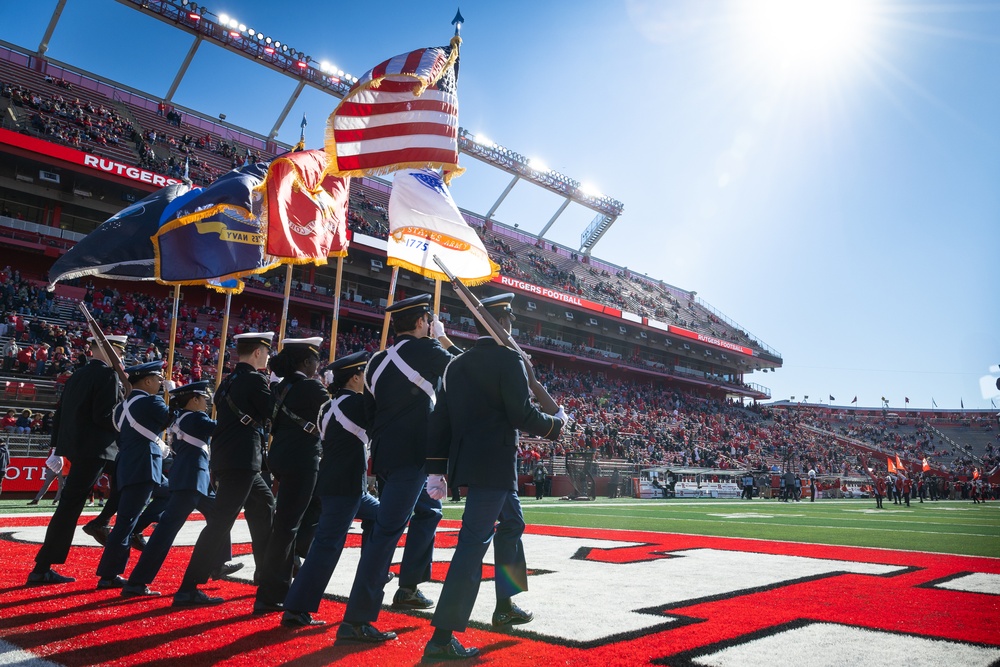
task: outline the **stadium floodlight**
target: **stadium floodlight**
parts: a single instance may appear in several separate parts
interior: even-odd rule
[[[327,73],[331,70],[331,66],[329,62],[327,61],[321,61],[320,65],[320,69],[323,73]]]
[[[255,37],[257,35],[256,34],[255,30],[251,28],[247,30],[247,34],[251,37]]]
[[[274,42],[274,46],[275,48],[279,48],[282,46],[279,40]]]
[[[229,23],[229,27],[233,29],[238,29],[239,25],[240,25],[239,22],[235,19],[230,19]]]
[[[229,17],[225,14],[221,14],[219,17],[220,25],[226,26],[229,22]]]
[[[240,23],[238,27],[239,31],[241,32],[245,32],[247,29],[246,25],[241,23]]]
[[[580,185],[579,189],[581,193],[594,197],[600,197],[604,195],[598,189],[590,183],[584,183]]]
[[[343,77],[344,75],[344,71],[338,69],[337,72],[338,77]]]
[[[474,142],[482,146],[491,147],[491,148],[496,146],[495,142],[494,142],[485,135],[481,134],[476,134],[473,138]]]

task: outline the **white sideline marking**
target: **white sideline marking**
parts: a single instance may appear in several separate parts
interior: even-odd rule
[[[52,662],[37,656],[29,651],[23,649],[0,638],[0,665],[22,667],[63,667],[58,663]]]
[[[1000,574],[980,573],[971,573],[936,585],[935,587],[965,592],[982,593],[993,595],[1000,595]]]

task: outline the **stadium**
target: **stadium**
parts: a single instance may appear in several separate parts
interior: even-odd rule
[[[996,515],[999,479],[996,411],[870,407],[772,400],[766,377],[783,369],[782,355],[687,288],[629,270],[623,258],[601,258],[599,242],[626,205],[554,170],[542,170],[521,154],[460,127],[457,142],[464,161],[474,160],[512,180],[488,210],[461,212],[501,271],[474,291],[482,298],[513,291],[517,319],[511,335],[531,357],[539,379],[574,420],[559,441],[521,438],[517,479],[528,526],[524,537],[535,623],[503,635],[489,625],[492,564],[466,637],[484,648],[482,663],[738,665],[788,658],[826,664],[874,664],[888,658],[931,664],[999,665],[1000,525]],[[193,664],[416,664],[430,632],[429,612],[386,612],[381,623],[398,629],[401,641],[363,651],[335,646],[330,630],[287,631],[270,618],[247,614],[254,591],[249,532],[241,521],[233,534],[233,557],[251,566],[211,584],[231,603],[212,610],[172,613],[167,599],[120,601],[89,583],[101,550],[78,530],[68,570],[79,579],[68,594],[22,585],[60,487],[42,488],[54,411],[89,335],[79,307],[84,304],[108,334],[128,336],[127,357],[137,362],[174,358],[170,375],[178,384],[213,379],[232,363],[232,334],[278,329],[286,301],[288,337],[324,337],[323,358],[379,349],[387,304],[435,289],[434,281],[403,269],[394,275],[388,256],[390,179],[373,175],[351,178],[347,222],[349,247],[341,266],[297,265],[248,276],[226,313],[227,296],[201,285],[184,285],[176,311],[173,288],[151,281],[115,280],[89,275],[49,285],[52,265],[113,215],[184,178],[204,187],[246,162],[269,162],[294,148],[275,137],[303,87],[327,93],[332,110],[353,79],[186,0],[119,0],[132,10],[196,39],[168,94],[161,97],[45,56],[44,48],[0,42],[0,264],[4,298],[2,408],[9,457],[0,500],[0,542],[8,565],[0,598],[0,661],[29,665],[156,664],[185,660]],[[298,82],[275,128],[243,127],[170,100],[203,41]],[[497,220],[493,214],[516,183],[561,197],[562,205],[538,235]],[[335,627],[342,614],[361,549],[361,530],[354,530],[319,613]],[[428,592],[440,591],[462,516],[462,500],[445,501]],[[439,311],[448,336],[463,348],[478,337],[472,312],[447,288]],[[569,205],[593,215],[575,248],[548,239],[545,233]],[[174,588],[204,520],[194,514],[180,535],[159,586]],[[913,487],[880,512],[872,498],[878,481],[900,469]]]

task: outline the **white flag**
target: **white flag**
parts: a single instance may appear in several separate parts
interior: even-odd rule
[[[426,170],[403,170],[395,172],[388,210],[389,221],[388,256],[387,263],[436,280],[448,280],[431,259],[436,255],[466,285],[475,285],[487,282],[499,273],[499,266],[491,260],[478,234],[465,222],[441,176],[434,171]]]

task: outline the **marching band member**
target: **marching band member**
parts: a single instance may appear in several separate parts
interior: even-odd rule
[[[94,346],[93,359],[73,374],[67,382],[54,418],[52,440],[58,454],[67,458],[71,465],[61,499],[48,525],[43,544],[35,558],[35,566],[27,579],[28,585],[73,583],[74,579],[51,570],[51,565],[65,563],[71,546],[78,520],[93,488],[107,467],[113,463],[118,453],[117,434],[113,422],[113,411],[119,399],[120,382],[108,359],[98,346]],[[124,355],[127,336],[111,336],[107,339],[119,356]]]
[[[206,516],[206,525],[200,534],[180,586],[173,599],[173,606],[193,606],[219,604],[225,599],[208,596],[196,587],[208,580],[236,520],[242,509],[250,531],[254,557],[258,573],[269,536],[274,506],[274,498],[268,485],[261,476],[267,425],[272,413],[273,401],[267,377],[259,371],[267,366],[274,332],[238,334],[234,337],[238,362],[234,369],[223,381],[216,395],[217,425],[213,433],[211,445],[210,468],[218,483],[214,511]]]
[[[452,634],[465,631],[481,586],[483,557],[490,544],[494,542],[495,570],[505,575],[495,577],[497,603],[492,618],[493,627],[507,627],[530,622],[534,616],[511,602],[511,597],[527,589],[527,573],[522,537],[525,525],[517,493],[517,453],[518,431],[556,440],[567,418],[561,406],[555,416],[546,415],[532,405],[527,373],[519,353],[497,343],[477,319],[480,336],[474,347],[453,361],[445,372],[443,392],[431,418],[428,440],[428,489],[433,497],[444,497],[448,483],[469,487],[457,544],[431,625],[436,629],[423,654],[427,660],[472,658],[479,654],[478,648],[465,648]],[[509,334],[514,317],[511,306],[514,295],[507,292],[481,301]]]
[[[326,388],[315,377],[320,364],[319,353],[323,338],[315,337],[303,339],[283,339],[281,353],[271,359],[270,368],[281,380],[272,390],[275,402],[272,420],[272,440],[268,453],[268,469],[278,484],[273,521],[266,551],[257,574],[259,583],[253,613],[280,611],[292,579],[294,554],[304,516],[314,502],[318,511],[318,501],[313,498],[322,450],[317,416],[329,397]]]
[[[396,343],[373,357],[366,370],[364,399],[367,417],[372,423],[371,431],[373,470],[383,481],[376,518],[361,558],[342,623],[337,632],[337,641],[382,642],[396,639],[395,632],[381,632],[372,625],[379,616],[390,564],[399,539],[409,523],[399,579],[400,587],[394,599],[394,606],[409,608],[428,608],[434,604],[417,590],[417,584],[429,580],[435,531],[441,516],[440,499],[431,499],[424,489],[427,478],[425,467],[428,419],[436,402],[436,391],[446,366],[459,351],[444,334],[443,325],[431,315],[432,295],[424,294],[399,301],[387,308],[396,336]]]
[[[164,429],[171,424],[173,416],[158,393],[164,381],[162,361],[154,361],[125,369],[132,392],[114,411],[114,424],[119,433],[118,441],[119,449],[116,472],[116,479],[120,492],[118,509],[114,526],[110,533],[97,569],[99,578],[98,588],[123,588],[128,582],[120,575],[125,571],[130,553],[130,540],[139,518],[155,487],[163,481],[162,462],[168,449],[161,436]]]
[[[209,443],[216,424],[208,415],[211,398],[208,381],[198,381],[170,391],[171,405],[179,407],[177,417],[169,431],[172,436],[173,463],[170,468],[168,482],[170,494],[165,508],[135,567],[121,593],[122,597],[155,596],[161,594],[148,588],[160,569],[178,533],[191,513],[196,509],[207,517],[214,508],[215,497],[211,490],[209,468]],[[220,568],[215,573],[217,579],[224,572],[230,573],[241,568],[242,564],[223,565],[231,556],[230,545],[227,539],[219,551]]]
[[[323,450],[315,492],[321,501],[322,511],[313,543],[284,601],[283,625],[290,627],[321,625],[326,621],[311,618],[311,613],[318,610],[320,601],[340,558],[350,526],[355,518],[374,521],[380,502],[367,492],[367,429],[370,425],[365,413],[363,394],[365,369],[369,353],[361,351],[344,357],[327,366],[324,373],[329,379],[329,389],[332,399],[323,409],[319,417]]]

